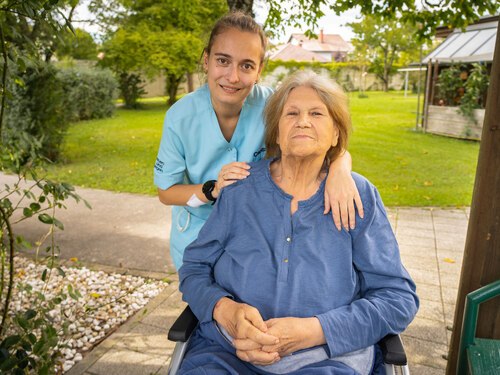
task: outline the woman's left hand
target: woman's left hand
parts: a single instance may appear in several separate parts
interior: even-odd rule
[[[267,333],[279,338],[279,343],[274,345],[267,345],[262,347],[262,350],[268,352],[277,352],[282,357],[302,349],[308,348],[326,343],[323,331],[320,323],[318,319],[314,317],[310,318],[304,318],[286,317],[284,318],[277,318],[266,321],[268,329]]]
[[[324,215],[331,211],[336,228],[340,231],[342,226],[347,230],[355,228],[355,204],[361,219],[364,216],[363,205],[357,188],[350,172],[342,169],[339,169],[334,172],[329,174],[325,186],[325,208]]]

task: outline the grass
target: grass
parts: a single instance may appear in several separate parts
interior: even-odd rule
[[[413,130],[415,125],[416,96],[405,96],[398,92],[384,93],[368,91],[368,98],[360,99],[355,92],[350,95],[351,111],[353,119],[353,131],[349,148],[353,158],[354,170],[364,175],[377,186],[386,205],[391,206],[462,206],[470,204],[479,147],[478,143],[419,133]],[[144,100],[142,110],[118,109],[113,118],[76,123],[70,127],[63,149],[63,161],[48,168],[49,177],[67,181],[78,186],[133,193],[156,194],[152,179],[153,167],[161,135],[164,115],[167,108],[163,98]]]

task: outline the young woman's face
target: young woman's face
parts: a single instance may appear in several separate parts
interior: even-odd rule
[[[210,55],[204,54],[204,66],[207,73],[207,78],[213,104],[217,108],[221,106],[233,105],[241,107],[245,99],[248,95],[259,77],[262,69],[261,58],[263,52],[260,37],[260,35],[247,32],[243,32],[236,29],[228,29],[216,37],[211,49]]]

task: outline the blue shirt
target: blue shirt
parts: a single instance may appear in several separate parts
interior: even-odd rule
[[[243,104],[237,125],[232,138],[229,142],[224,138],[211,102],[208,86],[204,85],[194,92],[187,95],[173,105],[166,113],[162,137],[154,170],[154,181],[156,186],[164,190],[176,184],[201,184],[209,180],[215,180],[223,165],[236,161],[252,162],[262,159],[265,153],[263,142],[264,126],[262,115],[266,100],[273,90],[256,84]],[[184,248],[196,238],[200,229],[212,210],[212,205],[208,204],[197,208],[187,207],[174,207],[172,211],[173,216],[170,243],[172,258],[177,269],[181,266]]]
[[[353,174],[365,211],[364,220],[358,219],[356,229],[349,231],[338,231],[331,223],[331,216],[323,214],[324,180],[318,191],[310,199],[299,202],[297,211],[291,216],[290,207],[292,197],[281,190],[272,180],[269,169],[270,161],[265,160],[252,164],[252,173],[248,178],[225,188],[222,192],[209,219],[200,232],[197,240],[186,249],[182,266],[179,272],[182,295],[201,323],[201,328],[213,323],[212,315],[214,306],[221,297],[228,296],[239,302],[244,302],[257,308],[265,320],[278,317],[318,317],[326,337],[328,354],[333,357],[371,346],[387,334],[402,332],[415,316],[418,306],[415,285],[401,263],[398,246],[377,189],[361,175]]]

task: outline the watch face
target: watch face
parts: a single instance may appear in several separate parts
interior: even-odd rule
[[[205,182],[203,186],[202,187],[202,191],[206,198],[211,201],[214,202],[215,202],[216,199],[212,196],[212,191],[214,190],[215,186],[216,180],[210,180],[206,182]]]
[[[202,188],[203,193],[206,194],[212,191],[214,191],[213,190],[215,186],[215,181],[211,180],[206,182],[205,182]]]

